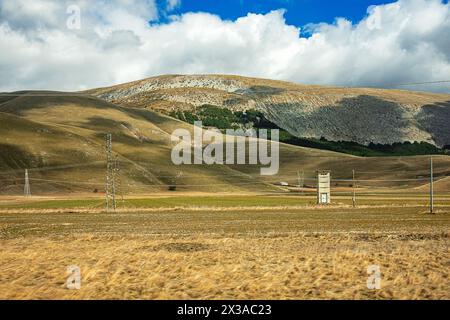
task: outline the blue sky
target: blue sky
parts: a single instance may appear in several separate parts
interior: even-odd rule
[[[250,12],[264,14],[277,9],[283,8],[287,10],[285,16],[287,23],[293,25],[300,27],[310,23],[322,23],[320,22],[332,23],[336,17],[344,17],[354,22],[359,21],[367,15],[367,8],[372,5],[376,5],[390,3],[395,1],[377,0],[182,0],[180,6],[170,13],[175,14],[182,14],[188,12],[206,12],[218,15],[223,19],[233,20],[246,15]],[[166,1],[161,0],[161,4]]]

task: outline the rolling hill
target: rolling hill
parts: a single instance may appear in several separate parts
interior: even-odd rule
[[[234,193],[280,193],[288,190],[276,185],[286,181],[291,185],[297,185],[297,170],[305,173],[305,186],[315,186],[314,174],[317,169],[331,169],[334,178],[333,187],[349,188],[352,169],[356,169],[359,187],[374,187],[381,190],[386,187],[407,188],[426,185],[429,166],[429,156],[401,157],[381,157],[365,158],[330,151],[280,144],[280,170],[278,175],[264,177],[260,175],[260,167],[256,165],[192,165],[176,166],[172,164],[170,154],[172,149],[171,134],[175,129],[184,128],[192,132],[192,125],[164,114],[152,104],[148,106],[135,102],[107,101],[86,93],[72,93],[41,91],[23,91],[0,95],[0,134],[3,138],[0,144],[0,194],[21,194],[23,190],[25,169],[29,169],[32,193],[40,195],[76,193],[103,193],[106,168],[105,147],[105,137],[108,132],[113,134],[113,150],[120,163],[120,189],[123,194],[149,194],[168,192],[170,187],[176,185],[177,192]],[[450,175],[450,156],[435,156],[435,175],[441,177]],[[171,101],[159,101],[160,106],[171,106]],[[103,89],[95,93],[103,97],[109,89]]]
[[[143,193],[165,190],[172,184],[178,184],[175,180],[181,170],[170,162],[171,147],[170,132],[177,128],[189,126],[177,120],[146,110],[123,108],[90,96],[79,94],[55,92],[21,92],[0,96],[0,133],[2,137],[0,161],[1,193],[20,193],[23,189],[23,170],[29,168],[32,181],[32,191],[47,192],[91,192],[103,190],[105,171],[105,133],[113,133],[114,152],[121,163],[121,189],[126,193],[134,192]],[[219,191],[248,189],[273,190],[273,187],[264,183],[253,185],[254,179],[225,166],[213,166],[206,168],[185,165],[179,184],[188,185],[196,185],[192,189],[196,191],[209,190],[212,184]]]

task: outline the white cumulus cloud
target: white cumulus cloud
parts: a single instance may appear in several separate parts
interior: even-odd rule
[[[389,87],[401,83],[448,80],[450,73],[450,6],[439,0],[403,0],[390,4],[370,7],[366,18],[355,23],[340,17],[332,24],[307,25],[301,29],[286,23],[283,9],[264,14],[249,14],[234,21],[228,21],[207,13],[187,13],[180,16],[171,16],[169,22],[159,24],[159,12],[154,0],[71,1],[61,0],[0,0],[0,91],[32,89],[77,90],[114,84],[162,74],[224,73],[287,80],[301,83],[350,86],[372,86]],[[80,29],[67,29],[67,6],[77,4],[81,11]],[[423,90],[450,91],[443,84],[410,88]],[[167,1],[168,8],[174,8],[179,1]]]

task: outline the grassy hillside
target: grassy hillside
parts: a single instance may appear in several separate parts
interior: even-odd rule
[[[273,184],[285,181],[293,185],[297,184],[297,170],[305,171],[305,185],[314,186],[314,178],[316,169],[330,169],[333,173],[333,178],[343,180],[334,182],[336,186],[349,187],[352,169],[357,169],[359,179],[384,179],[400,181],[376,181],[376,188],[391,186],[403,187],[408,186],[417,187],[428,182],[420,180],[428,174],[428,157],[361,158],[340,153],[281,144],[280,149],[280,170],[278,176],[260,177],[260,167],[255,165],[213,166],[184,165],[180,167],[172,164],[170,157],[172,146],[169,135],[178,128],[194,129],[189,124],[147,109],[139,108],[121,107],[84,94],[48,92],[20,92],[13,95],[0,95],[0,134],[3,138],[0,149],[0,194],[19,194],[23,192],[23,178],[25,168],[30,170],[31,186],[33,194],[51,194],[72,192],[93,194],[102,192],[105,178],[105,133],[112,133],[114,152],[120,162],[120,188],[124,194],[151,194],[157,192],[168,192],[169,186],[177,185],[177,192],[238,193],[255,192],[269,193],[287,191]],[[436,156],[435,169],[437,176],[450,175],[450,159],[446,156]],[[371,182],[360,182],[361,187],[370,186]],[[415,180],[406,183],[404,179]]]
[[[103,190],[105,170],[105,154],[104,149],[106,133],[113,133],[114,152],[121,162],[121,185],[124,192],[136,192],[145,193],[164,190],[173,182],[179,171],[183,171],[182,181],[178,184],[198,186],[191,188],[195,191],[208,190],[206,186],[215,185],[218,190],[226,191],[232,186],[236,191],[248,189],[239,186],[238,182],[250,185],[252,180],[225,166],[200,167],[188,166],[181,168],[172,165],[170,158],[171,146],[170,133],[176,128],[187,126],[180,122],[150,111],[125,109],[88,96],[57,93],[36,93],[21,93],[14,99],[10,99],[0,105],[1,134],[4,139],[1,147],[4,151],[0,157],[2,192],[20,192],[23,187],[23,170],[29,167],[32,180],[32,190],[92,192],[96,189]],[[273,188],[264,184],[258,184],[251,189],[267,191]]]

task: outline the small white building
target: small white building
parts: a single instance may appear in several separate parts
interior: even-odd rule
[[[331,172],[329,171],[318,171],[317,174],[317,203],[320,205],[326,205],[331,203]]]

